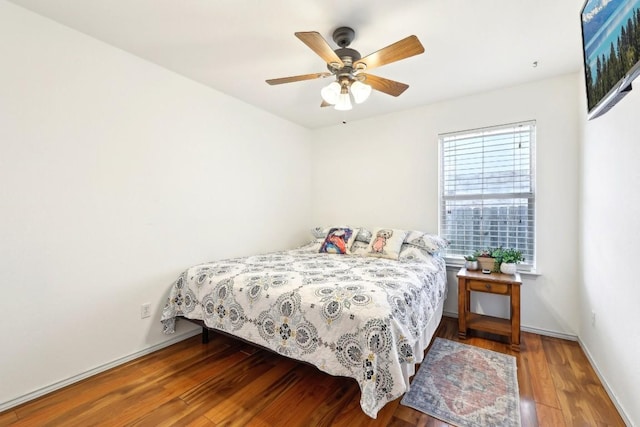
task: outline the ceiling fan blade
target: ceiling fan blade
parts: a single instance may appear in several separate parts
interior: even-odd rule
[[[317,73],[301,75],[281,78],[271,79],[266,80],[267,83],[271,85],[275,85],[294,82],[322,78],[328,77],[334,75],[328,72],[324,72],[320,73]]]
[[[377,51],[355,62],[354,67],[356,70],[359,64],[366,64],[366,70],[370,70],[374,68],[404,59],[424,52],[424,48],[416,36],[412,35],[395,43]]]
[[[322,103],[321,101],[320,107],[325,107],[332,106],[332,104],[330,104],[327,102],[323,100],[322,99]]]
[[[342,61],[323,37],[317,32],[314,31],[310,32],[296,32],[295,35],[297,37],[317,54],[328,64],[337,63],[341,69],[344,65]]]
[[[364,83],[368,84],[374,89],[379,91],[396,97],[403,93],[409,86],[409,85],[392,80],[369,74],[359,74],[365,77]]]

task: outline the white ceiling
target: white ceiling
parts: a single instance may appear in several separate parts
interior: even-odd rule
[[[578,71],[581,66],[579,11],[585,0],[210,0],[9,0],[30,10],[253,105],[308,128],[315,128],[397,111],[452,98]],[[276,86],[266,85],[265,79],[327,71],[324,61],[293,35],[297,31],[319,31],[335,49],[331,35],[338,26],[351,26],[357,33],[351,46],[364,56],[412,34],[418,35],[426,53],[372,70],[372,74],[409,84],[409,89],[397,98],[375,91],[366,103],[357,105],[349,112],[339,112],[331,108],[320,108],[320,89],[330,82],[325,79],[298,82]]]

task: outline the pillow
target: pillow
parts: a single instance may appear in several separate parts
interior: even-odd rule
[[[365,228],[360,228],[345,226],[336,226],[332,227],[316,227],[311,229],[311,233],[316,241],[323,242],[331,228],[351,228],[359,230],[356,236],[356,240],[362,242],[369,243],[371,239],[371,231]]]
[[[323,242],[327,236],[328,232],[333,228],[350,228],[354,229],[354,227],[350,227],[349,225],[337,225],[339,226],[325,227],[314,227],[311,231],[312,234],[316,240],[316,241]]]
[[[429,261],[432,257],[432,255],[424,249],[409,244],[403,243],[400,250],[398,259],[402,261],[411,262],[420,262]]]
[[[355,240],[366,243],[370,243],[372,236],[372,235],[371,231],[365,228],[360,228]]]
[[[353,244],[351,248],[350,253],[353,255],[366,256],[368,249],[368,242],[364,242],[357,240],[358,239],[356,236],[356,241]]]
[[[358,229],[355,229],[343,227],[336,227],[329,230],[324,241],[319,250],[320,253],[349,254],[354,241],[358,233]]]
[[[404,241],[408,231],[398,229],[380,228],[373,229],[373,231],[371,240],[367,248],[367,256],[378,257],[392,259],[398,259],[401,246]]]
[[[322,241],[326,238],[327,232],[326,230],[321,227],[316,227],[312,229],[311,228],[311,233],[316,240],[318,240]]]
[[[437,235],[428,234],[420,231],[409,231],[405,239],[405,243],[427,250],[430,254],[434,254],[445,248],[449,247],[449,241]]]

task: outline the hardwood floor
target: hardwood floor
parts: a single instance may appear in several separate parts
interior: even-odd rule
[[[356,382],[350,379],[330,376],[309,365],[299,363],[215,333],[210,343],[203,346],[197,336],[4,412],[0,414],[0,426],[11,425],[39,426],[52,425],[86,426],[91,425],[123,426],[217,426],[221,425],[284,426],[446,426],[449,425],[400,404],[401,398],[387,404],[373,421],[362,412],[359,405],[360,392]],[[574,342],[527,333],[522,333],[521,353],[511,352],[509,345],[479,337],[472,337],[463,342],[483,348],[514,355],[517,359],[522,426],[625,426],[578,344]],[[446,317],[435,335],[457,341],[457,320]]]

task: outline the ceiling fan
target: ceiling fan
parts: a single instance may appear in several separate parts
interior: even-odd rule
[[[333,82],[321,90],[322,102],[321,107],[332,105],[338,110],[348,110],[352,108],[350,93],[357,103],[364,102],[368,97],[372,89],[397,97],[405,91],[409,85],[370,74],[364,72],[378,67],[423,53],[424,48],[416,36],[412,35],[381,49],[362,58],[359,52],[348,47],[355,37],[355,31],[348,27],[339,27],[333,33],[332,38],[340,48],[333,50],[326,40],[317,32],[296,32],[295,35],[327,63],[328,72],[324,72],[265,80],[268,84],[274,85],[321,78],[336,77]]]

